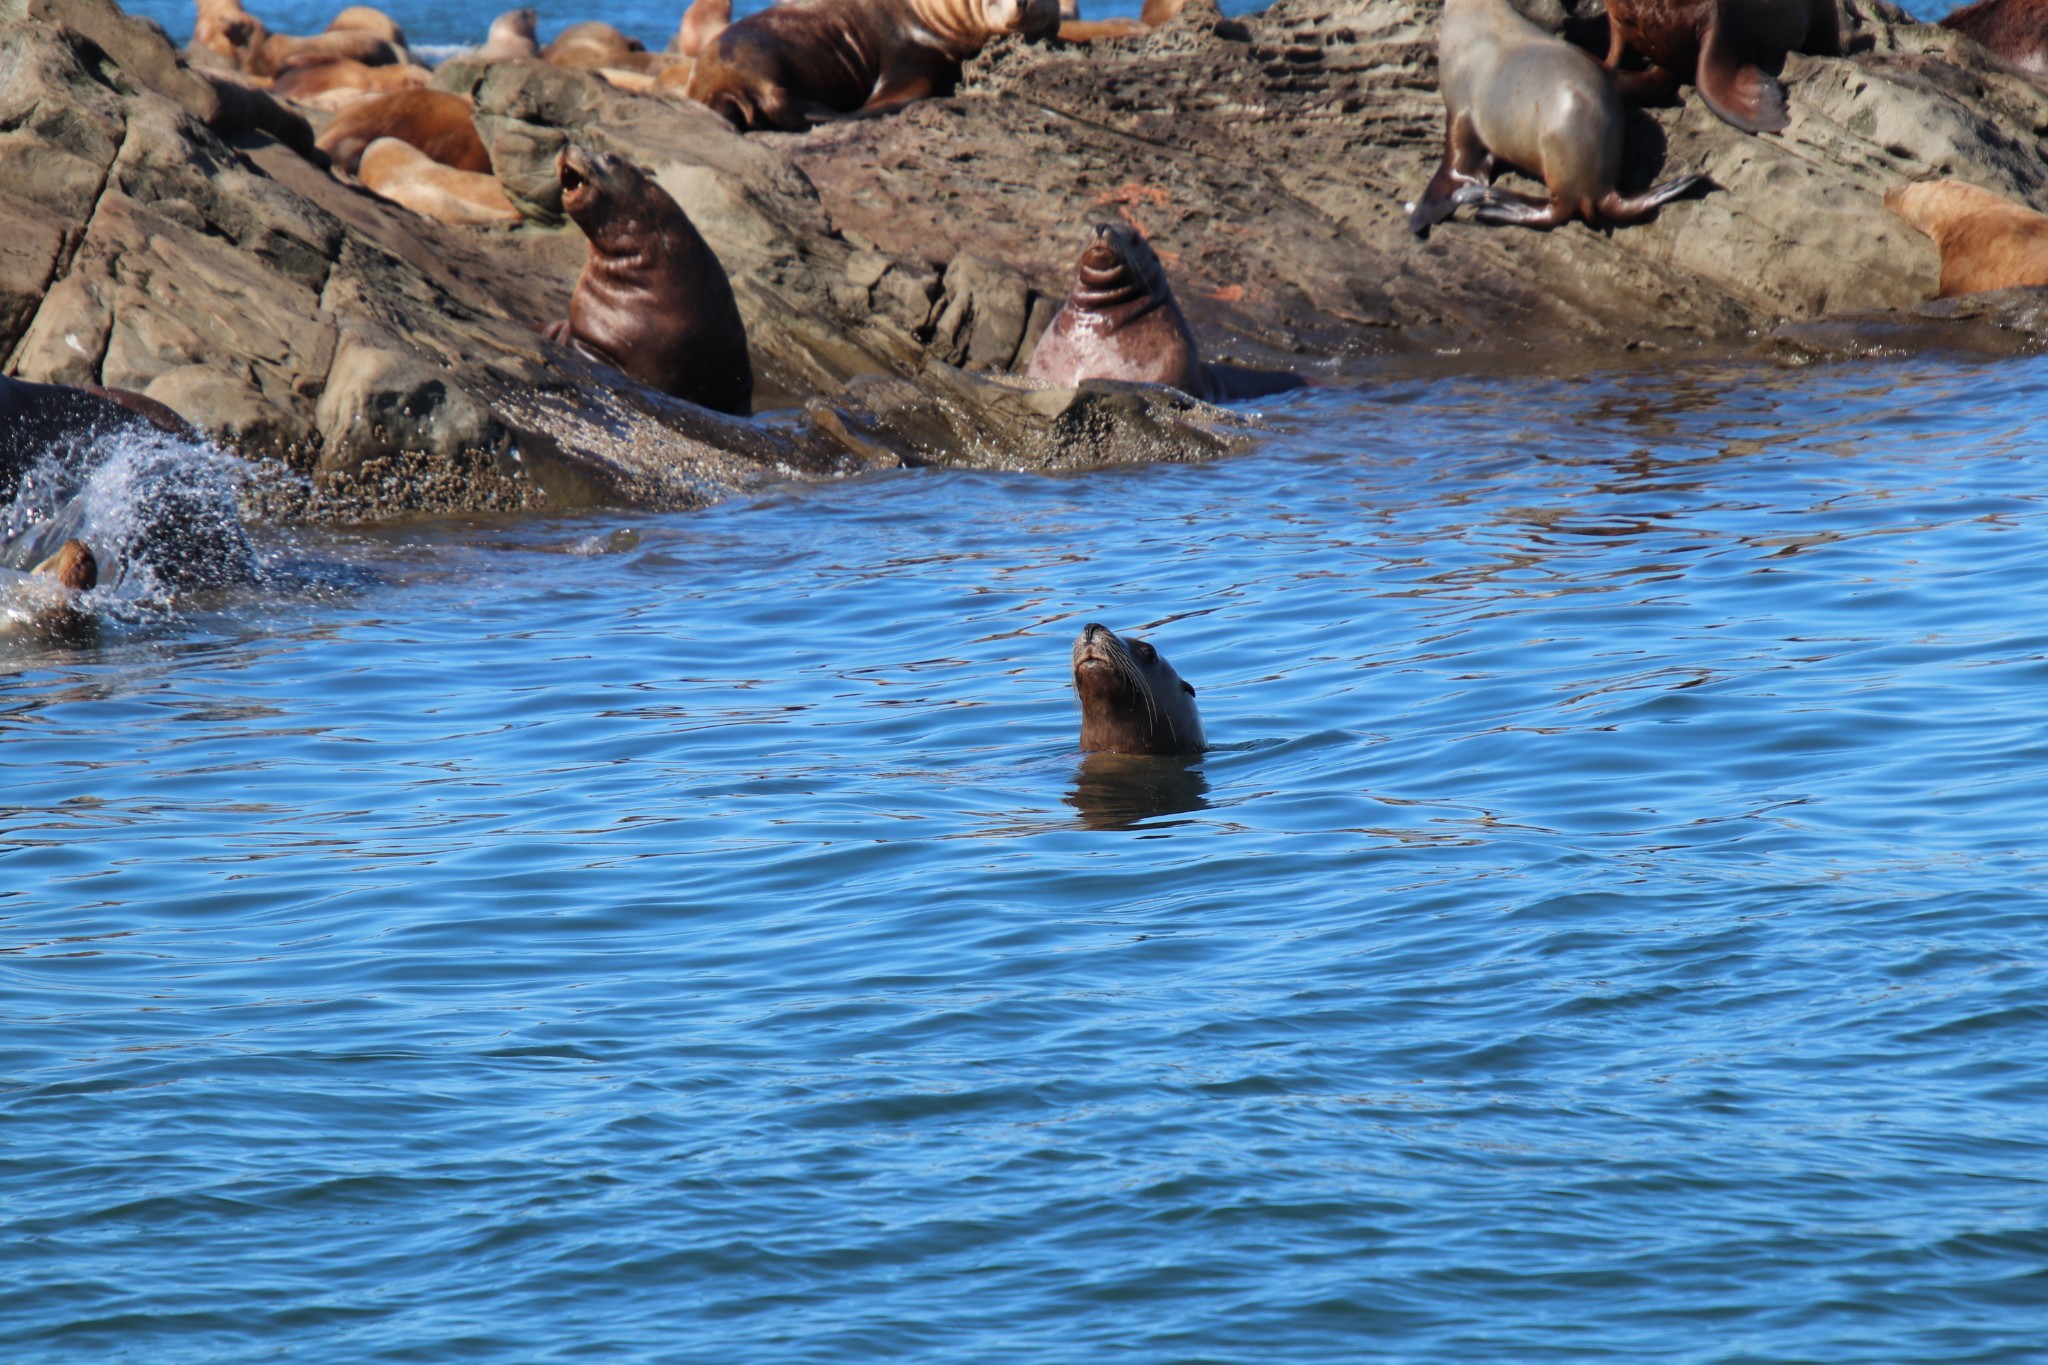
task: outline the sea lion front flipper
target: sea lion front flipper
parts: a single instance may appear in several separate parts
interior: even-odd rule
[[[1783,88],[1777,79],[1750,60],[1730,32],[1731,26],[1716,19],[1703,33],[1695,83],[1704,102],[1721,120],[1748,133],[1779,132],[1790,124]]]

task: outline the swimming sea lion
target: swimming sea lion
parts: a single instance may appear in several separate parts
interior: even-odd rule
[[[700,52],[687,92],[742,130],[770,128],[799,132],[824,119],[952,93],[964,62],[976,55],[991,38],[1010,33],[1042,37],[1059,26],[1057,0],[797,0],[755,12],[726,28]]]
[[[136,418],[165,433],[189,439],[197,434],[179,415],[160,402],[133,391],[90,385],[80,387],[34,383],[0,375],[0,504],[13,500],[21,476],[56,442],[63,437],[133,426]]]
[[[1607,0],[1611,44],[1605,66],[1616,75],[1621,92],[1633,96],[1671,88],[1689,78],[1711,111],[1733,127],[1754,133],[1780,131],[1789,124],[1782,87],[1775,74],[1791,50],[1835,56],[1841,50],[1836,0]],[[1620,65],[1626,50],[1633,50],[1652,64],[1647,72],[1622,72]]]
[[[1548,228],[1579,218],[1594,226],[1620,226],[1640,221],[1664,203],[1707,181],[1699,175],[1683,176],[1630,197],[1616,189],[1623,162],[1624,109],[1607,74],[1587,53],[1530,22],[1503,0],[1446,0],[1439,38],[1441,91],[1446,107],[1447,136],[1444,160],[1419,200],[1410,207],[1408,226],[1419,236],[1467,203],[1477,203],[1480,221]],[[1492,174],[1503,163],[1541,177],[1549,193],[1547,199],[1492,187]]]
[[[693,0],[683,17],[676,36],[669,49],[671,53],[695,59],[701,52],[702,48],[733,22],[731,0]]]
[[[1217,402],[1264,396],[1304,386],[1298,375],[1204,363],[1157,255],[1143,236],[1121,222],[1097,223],[1078,263],[1074,285],[1039,340],[1026,367],[1025,376],[1068,388],[1090,379],[1166,384],[1189,394]]]
[[[1082,712],[1080,746],[1083,751],[1146,754],[1193,754],[1206,748],[1206,740],[1195,703],[1195,691],[1151,645],[1138,637],[1120,637],[1097,623],[1087,624],[1072,647],[1073,683]]]
[[[1940,25],[1965,34],[2001,58],[2035,75],[2048,75],[2048,3],[2043,0],[1980,0],[1956,10],[1940,21]]]
[[[572,297],[569,318],[546,329],[549,339],[573,346],[651,387],[723,413],[750,414],[753,379],[745,329],[725,269],[674,199],[642,170],[617,156],[570,145],[557,158],[564,208],[589,239],[589,255]]]
[[[292,59],[281,69],[272,86],[273,94],[311,108],[337,111],[367,95],[424,87],[431,81],[432,74],[427,68],[409,63],[383,66],[368,66],[352,60],[303,56]]]
[[[69,539],[57,551],[25,574],[10,570],[0,581],[0,636],[64,637],[78,635],[91,620],[78,602],[80,595],[93,589],[98,583],[98,564],[92,552],[82,541]]]
[[[513,206],[495,175],[462,171],[441,164],[407,143],[394,138],[380,138],[368,145],[360,157],[356,175],[365,188],[416,213],[447,224],[463,226],[512,225],[523,221],[520,212]]]
[[[356,102],[335,116],[317,142],[340,168],[355,175],[363,151],[378,138],[393,137],[412,145],[436,161],[459,170],[487,174],[493,171],[491,159],[476,129],[469,99],[437,89],[425,88],[392,92]]]
[[[2048,285],[2048,216],[1984,189],[1951,180],[1905,184],[1887,192],[1884,204],[1901,218],[1933,239],[1941,254],[1940,298],[2014,287]]]
[[[531,7],[501,13],[491,24],[485,44],[469,55],[469,60],[480,62],[494,62],[538,57],[539,49],[536,41],[537,25],[536,11]]]

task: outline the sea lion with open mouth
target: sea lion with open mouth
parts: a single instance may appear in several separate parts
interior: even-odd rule
[[[1080,746],[1083,751],[1162,755],[1195,754],[1206,748],[1206,739],[1195,703],[1195,691],[1151,644],[1134,636],[1122,638],[1099,624],[1088,623],[1072,647],[1073,682],[1082,713]]]
[[[673,198],[646,173],[618,156],[570,145],[557,158],[564,208],[588,238],[590,252],[572,298],[569,317],[545,330],[548,339],[573,346],[648,386],[717,411],[744,416],[751,412],[753,377],[744,325],[724,266]]]

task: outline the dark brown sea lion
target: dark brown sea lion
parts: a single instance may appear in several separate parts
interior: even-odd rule
[[[1616,186],[1623,166],[1624,109],[1608,75],[1587,53],[1530,22],[1503,0],[1446,0],[1439,38],[1439,86],[1446,106],[1447,142],[1444,160],[1419,200],[1410,207],[1408,226],[1420,236],[1466,203],[1475,203],[1480,221],[1549,228],[1577,218],[1595,226],[1619,226],[1641,221],[1664,203],[1706,182],[1700,175],[1683,176],[1635,195],[1622,195]],[[1494,187],[1491,176],[1504,164],[1541,177],[1548,191],[1547,199]]]
[[[569,318],[546,329],[549,339],[573,346],[651,387],[718,411],[746,416],[751,410],[753,379],[745,329],[725,269],[674,199],[642,170],[619,157],[570,145],[557,158],[564,207],[589,240],[589,255],[572,297]]]
[[[213,114],[206,126],[224,138],[251,131],[267,134],[323,168],[327,163],[326,154],[319,152],[312,127],[301,114],[284,106],[270,93],[216,72],[194,69],[214,90],[218,100]]]
[[[490,27],[485,44],[469,55],[469,60],[480,62],[494,62],[538,57],[539,49],[536,39],[537,29],[537,15],[532,6],[499,14]]]
[[[412,145],[436,161],[467,172],[492,173],[492,162],[473,121],[469,99],[436,89],[410,89],[374,96],[355,103],[336,115],[318,140],[318,146],[341,168],[353,176],[366,146],[380,138],[393,137]]]
[[[1074,285],[1037,344],[1026,367],[1025,376],[1068,388],[1090,379],[1164,384],[1214,402],[1263,396],[1303,386],[1298,376],[1234,366],[1205,364],[1155,251],[1141,235],[1121,222],[1098,222],[1078,262]]]
[[[0,375],[0,503],[13,499],[20,478],[53,443],[66,436],[126,426],[138,418],[163,432],[190,439],[195,431],[166,405],[132,391],[89,385],[82,387],[33,383]]]
[[[1120,637],[1099,624],[1089,623],[1075,642],[1071,653],[1074,687],[1083,714],[1079,745],[1083,751],[1143,754],[1193,754],[1207,747],[1195,700],[1195,689],[1184,681],[1150,643],[1134,636]]]
[[[797,0],[754,13],[726,28],[700,52],[687,92],[743,130],[770,128],[801,132],[816,122],[865,110],[877,111],[919,99],[950,94],[958,82],[962,63],[976,55],[992,37],[1012,33],[1035,37],[1052,33],[1059,24],[1057,0]]]
[[[1621,92],[1631,97],[1665,92],[1689,78],[1711,111],[1734,127],[1753,133],[1780,131],[1789,124],[1783,89],[1775,74],[1791,50],[1835,56],[1840,50],[1840,21],[1835,0],[1607,0],[1611,42],[1606,65],[1616,76]],[[1622,71],[1621,62],[1630,49],[1651,63],[1647,72]]]
[[[1938,298],[2015,287],[2048,285],[2048,216],[1986,190],[1950,179],[1897,186],[1885,195],[1886,206],[1912,226],[1932,238],[1942,254]]]
[[[1941,25],[1967,35],[2001,58],[2035,75],[2048,75],[2048,0],[1978,0],[1972,4],[1959,8],[1940,21]]]

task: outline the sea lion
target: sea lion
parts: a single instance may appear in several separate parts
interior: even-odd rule
[[[671,53],[693,59],[732,22],[732,0],[692,0],[679,26],[677,34],[669,49]]]
[[[1074,285],[1039,340],[1025,369],[1026,377],[1069,388],[1089,379],[1164,384],[1216,402],[1264,396],[1304,386],[1299,376],[1230,365],[1205,364],[1155,251],[1143,237],[1124,223],[1107,221],[1096,224],[1078,263]]]
[[[1505,0],[1446,0],[1439,37],[1440,89],[1446,108],[1446,151],[1439,169],[1409,213],[1408,225],[1419,237],[1466,203],[1477,203],[1480,221],[1549,228],[1578,218],[1598,228],[1639,222],[1664,203],[1708,181],[1697,175],[1683,176],[1635,195],[1622,195],[1616,187],[1623,163],[1624,109],[1608,75],[1587,53],[1527,20]],[[1547,199],[1492,187],[1491,176],[1502,163],[1541,177],[1549,193]]]
[[[160,402],[133,391],[90,385],[80,387],[34,383],[0,375],[0,505],[13,500],[20,479],[59,439],[135,425],[136,418],[164,433],[190,439],[197,434],[179,415]]]
[[[408,46],[402,28],[382,11],[370,6],[352,5],[339,12],[330,22],[326,31],[330,33],[350,31],[367,33],[382,39],[402,51]]]
[[[206,120],[208,128],[224,139],[252,131],[262,132],[289,147],[303,157],[323,167],[327,164],[327,157],[318,149],[312,127],[302,115],[284,106],[269,92],[214,71],[195,69],[195,73],[214,89],[217,101],[212,117]]]
[[[797,0],[754,13],[725,28],[698,56],[687,94],[722,115],[741,131],[769,128],[798,132],[833,116],[880,110],[924,98],[951,94],[963,65],[992,38],[1003,34],[1048,35],[1059,26],[1057,0]]]
[[[491,159],[475,127],[469,99],[440,90],[425,87],[378,95],[356,102],[335,116],[318,140],[318,145],[341,169],[355,175],[362,154],[371,142],[388,136],[409,143],[434,160],[459,170],[487,174],[493,171]]]
[[[565,210],[589,239],[589,255],[572,297],[569,318],[546,329],[548,339],[573,346],[649,386],[720,412],[750,414],[753,379],[745,329],[725,269],[674,199],[639,168],[617,156],[569,144],[556,162]]]
[[[610,24],[599,21],[586,21],[570,26],[543,48],[540,54],[543,60],[563,68],[590,70],[609,68],[624,70],[641,70],[650,65],[653,57],[639,39],[629,37]]]
[[[458,170],[441,164],[409,144],[394,138],[379,138],[362,152],[355,175],[365,188],[424,217],[457,226],[513,225],[522,221],[522,214],[514,207],[495,176]]]
[[[1941,254],[1940,298],[2014,287],[2048,285],[2048,216],[1989,191],[1953,180],[1905,184],[1886,192],[1884,203],[1899,217],[1934,240]]]
[[[2036,75],[2048,75],[2048,0],[1978,0],[1942,18],[1940,25],[1965,34],[2002,59]]]
[[[77,599],[98,585],[98,563],[91,550],[80,540],[71,539],[26,574],[11,570],[0,582],[0,636],[32,636],[47,639],[77,636],[91,620]]]
[[[272,94],[307,107],[337,111],[368,95],[425,87],[433,75],[427,68],[409,63],[383,66],[367,66],[352,60],[301,56],[286,64],[272,83]]]
[[[1840,20],[1835,0],[1609,0],[1610,47],[1605,65],[1616,77],[1619,90],[1630,97],[1663,93],[1689,78],[1711,111],[1729,125],[1751,133],[1780,131],[1789,124],[1783,89],[1775,74],[1791,50],[1835,56],[1840,52]],[[1623,72],[1620,63],[1630,49],[1651,63],[1648,72]]]
[[[491,24],[485,44],[469,55],[469,60],[479,62],[494,62],[538,57],[536,12],[531,6],[501,13]]]
[[[1074,689],[1082,711],[1080,746],[1083,751],[1141,754],[1193,754],[1207,747],[1195,700],[1196,692],[1152,645],[1134,636],[1120,637],[1098,623],[1089,623],[1076,640],[1071,651]]]

